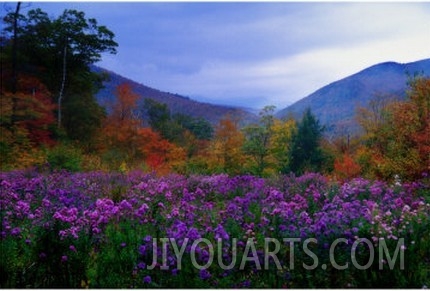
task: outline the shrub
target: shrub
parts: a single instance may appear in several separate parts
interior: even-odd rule
[[[51,167],[51,168],[56,170],[61,169],[67,170],[73,172],[77,172],[81,170],[82,158],[82,154],[80,150],[74,147],[64,144],[60,144],[51,149],[48,150],[47,157],[47,161]]]

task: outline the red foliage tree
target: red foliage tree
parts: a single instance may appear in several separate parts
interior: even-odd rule
[[[334,174],[339,178],[343,180],[351,179],[360,175],[361,169],[360,165],[354,161],[354,160],[349,154],[345,153],[340,157],[336,158],[334,164]]]

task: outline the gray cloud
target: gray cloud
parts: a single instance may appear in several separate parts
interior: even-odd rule
[[[140,82],[158,89],[178,93],[219,103],[241,105],[258,108],[271,103],[281,108],[311,93],[322,86],[379,62],[388,61],[408,62],[430,57],[430,3],[280,3],[231,3],[227,2],[205,3],[101,2],[71,2],[49,3],[31,3],[57,16],[65,7],[85,11],[88,17],[93,17],[113,31],[120,46],[118,55],[105,57],[100,65]]]

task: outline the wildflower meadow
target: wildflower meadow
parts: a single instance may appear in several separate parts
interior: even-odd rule
[[[221,174],[208,176],[198,175],[187,176],[174,174],[161,177],[143,172],[115,173],[97,172],[79,173],[26,170],[1,173],[1,288],[278,288],[333,288],[390,287],[421,288],[429,285],[430,276],[430,178],[424,174],[417,182],[405,183],[398,181],[392,184],[358,178],[340,183],[314,173],[263,178],[248,175],[236,176]]]

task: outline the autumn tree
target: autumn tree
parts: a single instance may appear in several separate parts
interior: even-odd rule
[[[384,143],[385,138],[381,138],[380,134],[385,134],[385,130],[384,126],[388,124],[389,116],[388,105],[395,101],[395,97],[390,95],[386,95],[376,94],[369,102],[366,107],[359,107],[357,110],[357,121],[361,126],[364,131],[364,137],[367,144],[373,147],[378,148],[382,150],[386,145]]]
[[[285,121],[275,119],[272,128],[272,133],[270,147],[270,154],[275,172],[284,174],[289,172],[290,157],[290,153],[292,144],[292,139],[294,134],[296,130],[296,124],[295,120],[291,118]]]
[[[403,101],[398,101],[394,99],[388,100],[381,100],[378,95],[371,101],[368,108],[360,108],[358,115],[358,119],[361,125],[365,130],[364,145],[359,152],[360,163],[368,175],[376,177],[390,180],[397,176],[403,179],[412,179],[421,175],[421,173],[429,170],[430,164],[430,129],[429,124],[430,90],[430,82],[428,78],[419,77],[410,81],[407,99]],[[375,104],[379,105],[375,111]]]
[[[356,162],[351,154],[345,153],[335,158],[334,164],[334,170],[333,172],[336,178],[338,178],[342,180],[346,180],[351,179],[357,177],[361,174],[361,166]]]
[[[142,153],[146,164],[150,171],[154,171],[160,174],[166,174],[174,170],[179,171],[183,168],[186,157],[185,150],[160,137],[158,133],[153,131],[151,128],[140,128],[137,133],[140,140],[140,150]]]
[[[55,142],[52,135],[52,128],[55,124],[55,119],[53,112],[55,105],[51,102],[50,93],[44,85],[37,79],[33,77],[21,75],[17,82],[18,91],[13,94],[7,91],[2,86],[0,105],[0,154],[4,163],[1,167],[7,167],[7,165],[14,165],[14,167],[24,167],[43,162],[43,157],[38,153],[37,148],[41,146],[52,146]]]
[[[113,162],[119,163],[120,162],[131,163],[139,158],[141,144],[139,138],[138,131],[141,127],[141,120],[138,119],[135,113],[137,109],[137,101],[140,96],[133,92],[130,85],[126,83],[118,85],[115,92],[116,100],[109,110],[110,113],[104,121],[102,140],[105,141],[107,154]]]
[[[208,149],[208,157],[207,159],[209,168],[216,171],[220,171],[235,174],[242,172],[243,168],[244,156],[242,150],[244,139],[244,134],[240,131],[237,120],[230,116],[224,116],[215,128],[214,136]]]
[[[410,137],[413,141],[413,145],[417,150],[421,162],[420,167],[415,170],[414,176],[426,172],[430,172],[430,78],[418,77],[409,83],[408,100],[411,110],[416,116],[416,126],[410,133]],[[400,112],[407,110],[407,106],[406,108],[400,108]],[[408,121],[403,119],[405,123]]]
[[[141,97],[132,90],[130,84],[125,83],[120,85],[116,88],[116,100],[109,108],[109,114],[104,123],[102,139],[104,147],[104,155],[110,163],[114,164],[114,168],[145,168],[149,171],[154,171],[160,174],[166,174],[172,170],[180,171],[184,166],[186,159],[186,153],[184,149],[172,143],[165,139],[157,132],[149,127],[144,127],[144,122],[138,114],[139,110],[138,101]]]

